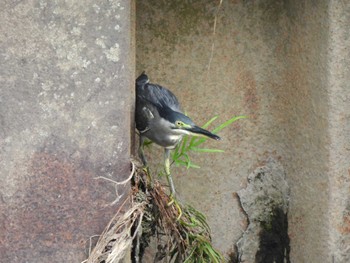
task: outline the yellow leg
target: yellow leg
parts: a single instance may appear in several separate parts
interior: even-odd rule
[[[178,221],[181,217],[183,213],[182,214],[182,210],[179,203],[176,199],[175,197],[171,196],[170,195],[170,199],[171,199],[169,203],[167,205],[169,206],[173,204],[176,208],[178,210],[179,216],[178,214],[177,219]]]
[[[139,156],[144,166],[147,167],[147,161],[144,154],[144,137],[140,135],[139,144],[139,148],[138,150]]]
[[[152,176],[151,176],[147,162],[147,160],[144,154],[144,137],[140,135],[139,144],[139,148],[138,150],[139,156],[144,166],[144,169],[147,175],[147,177],[151,185],[151,187],[153,187],[153,183]]]
[[[177,220],[178,220],[181,218],[182,214],[182,210],[177,200],[175,194],[176,196],[175,187],[172,178],[170,170],[170,151],[169,149],[165,149],[165,170],[167,179],[170,189],[170,202],[168,203],[168,207],[169,206],[173,204],[175,206],[179,213]]]
[[[170,171],[170,151],[169,149],[165,149],[165,170],[167,179],[170,189],[171,196],[175,196],[175,189],[174,185]]]

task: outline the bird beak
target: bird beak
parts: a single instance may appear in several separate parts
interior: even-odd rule
[[[218,136],[200,127],[197,126],[193,126],[186,129],[187,130],[193,135],[198,136],[208,137],[216,140],[220,140],[222,139]]]

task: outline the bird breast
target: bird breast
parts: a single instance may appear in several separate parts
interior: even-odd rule
[[[175,148],[175,147],[181,140],[183,136],[184,135],[168,135],[168,140],[166,141],[170,142],[170,146],[166,147],[167,148],[171,149],[174,148]]]
[[[174,130],[169,127],[170,123],[167,121],[163,119],[153,119],[149,124],[149,130],[146,131],[143,135],[145,136],[152,141],[161,146],[170,149],[174,148],[181,140],[183,136],[183,134],[178,133]],[[157,123],[157,122],[161,122],[162,123]]]

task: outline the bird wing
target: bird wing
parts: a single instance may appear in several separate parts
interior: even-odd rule
[[[137,95],[143,99],[159,107],[164,108],[168,107],[169,108],[175,111],[181,112],[179,103],[175,95],[169,90],[159,85],[153,84],[147,84],[143,86],[137,91]]]
[[[136,127],[141,133],[147,131],[149,126],[149,123],[153,118],[158,117],[165,111],[167,111],[169,108],[174,111],[181,112],[179,103],[175,95],[169,90],[159,85],[149,83],[149,80],[146,74],[142,73],[136,80],[136,110],[135,115]]]
[[[146,132],[149,128],[149,124],[154,118],[159,116],[156,106],[150,103],[146,100],[139,96],[137,96],[136,99],[135,120],[136,124],[136,128],[142,133]]]

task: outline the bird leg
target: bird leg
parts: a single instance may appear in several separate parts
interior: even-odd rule
[[[167,205],[169,206],[173,204],[175,206],[179,213],[179,214],[177,218],[178,221],[181,217],[183,213],[178,201],[176,200],[175,195],[175,188],[170,171],[170,151],[169,149],[165,149],[165,170],[167,179],[170,189],[170,194],[169,199],[170,197],[170,201]]]
[[[144,154],[144,140],[145,140],[144,136],[140,135],[139,144],[139,148],[138,150],[139,156],[143,164],[145,172],[146,172],[148,179],[151,184],[151,187],[153,187],[153,181],[151,176],[150,173],[148,166],[147,160]]]
[[[144,138],[141,134],[140,136],[139,142],[139,146],[138,153],[140,158],[145,168],[146,166],[147,168],[147,161],[144,154]]]
[[[175,189],[174,185],[170,171],[170,151],[169,149],[165,149],[165,170],[167,179],[170,189],[171,196],[175,196]]]

